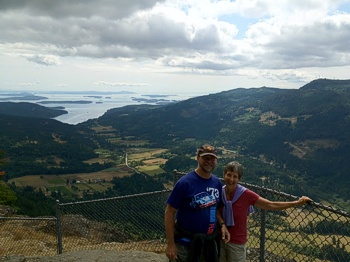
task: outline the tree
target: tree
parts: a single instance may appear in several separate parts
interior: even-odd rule
[[[12,206],[15,202],[17,199],[15,192],[12,191],[9,186],[8,186],[4,183],[6,182],[0,181],[0,204],[3,205],[7,205]],[[2,179],[5,174],[1,167],[5,165],[5,161],[3,157],[3,151],[0,150],[0,179]]]
[[[6,165],[5,164],[4,155],[2,150],[0,150],[0,180],[2,179],[5,174],[5,171],[2,170],[2,166]]]
[[[8,185],[7,185],[2,181],[0,181],[0,205],[4,205],[13,206],[17,199],[16,193],[12,191]]]

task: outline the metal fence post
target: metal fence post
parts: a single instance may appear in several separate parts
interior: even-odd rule
[[[173,186],[175,186],[176,182],[183,176],[186,174],[182,172],[178,172],[175,168],[173,171],[173,180],[174,178],[173,182]]]
[[[60,209],[59,200],[56,200],[56,223],[57,241],[57,248],[58,254],[62,254],[62,236],[61,225],[61,221],[60,216],[61,218]]]
[[[261,219],[260,237],[260,253],[259,260],[260,262],[264,262],[265,260],[265,243],[266,225],[266,210],[261,209],[261,214],[260,221]],[[265,192],[262,192],[263,197],[265,197]]]

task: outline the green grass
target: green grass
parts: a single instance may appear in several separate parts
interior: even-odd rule
[[[61,184],[65,184],[66,182],[65,180],[58,176],[55,176],[49,177],[48,176],[45,178],[48,183],[57,185]]]
[[[61,194],[69,196],[72,196],[76,194],[71,190],[73,189],[68,188],[65,186],[53,186],[48,188],[51,192],[53,192],[57,191],[61,192]]]
[[[141,172],[146,173],[146,174],[151,176],[154,175],[164,173],[165,171],[158,166],[144,166],[136,168]]]

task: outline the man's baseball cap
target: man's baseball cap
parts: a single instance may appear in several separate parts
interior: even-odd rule
[[[206,144],[203,145],[197,149],[197,156],[201,156],[210,155],[215,157],[218,158],[217,153],[217,149],[213,146]]]

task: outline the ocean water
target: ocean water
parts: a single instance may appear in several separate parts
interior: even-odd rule
[[[155,104],[173,102],[185,100],[200,95],[192,93],[172,94],[160,95],[144,94],[116,92],[117,93],[107,92],[37,92],[27,92],[31,95],[43,97],[46,99],[29,100],[28,98],[22,99],[25,96],[19,92],[13,92],[9,91],[5,92],[1,91],[0,94],[0,102],[26,102],[35,103],[47,107],[62,107],[69,113],[53,118],[61,122],[74,125],[92,119],[97,118],[101,116],[110,109],[122,107],[127,105],[146,104]],[[90,103],[81,103],[78,101],[85,101]],[[65,103],[65,101],[69,101],[69,103]]]

